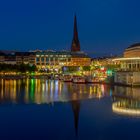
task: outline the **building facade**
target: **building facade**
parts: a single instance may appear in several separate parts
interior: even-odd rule
[[[120,83],[128,85],[140,85],[140,75],[139,77],[140,73],[140,43],[136,43],[138,44],[134,44],[127,48],[124,52],[124,56],[121,58],[114,59],[115,62],[119,62],[120,63],[120,67],[118,71],[116,72],[115,77],[115,81],[116,83]]]
[[[131,45],[131,46],[126,49],[125,48],[124,54],[124,58],[130,58],[134,57],[132,58],[136,57],[140,57],[140,43],[138,43]]]
[[[7,54],[3,53],[0,53],[0,63],[9,64],[15,64],[19,65],[22,64],[37,65],[35,66],[39,69],[45,69],[49,68],[54,69],[59,69],[63,67],[76,66],[80,67],[81,66],[89,66],[91,63],[91,58],[86,55],[85,53],[81,52],[77,52],[59,51],[39,51],[37,52],[17,52],[10,54],[12,53]]]
[[[36,53],[35,64],[37,67],[37,68],[41,69],[46,68],[58,69],[63,67],[76,66],[89,66],[91,63],[91,58],[86,55],[85,53],[81,52],[77,53],[73,52],[61,51],[57,52],[53,51],[46,51],[42,52],[38,52]]]
[[[35,65],[35,55],[36,57],[35,53],[31,52],[7,52],[9,51],[2,52],[1,50],[0,55],[0,63],[3,64],[10,64],[15,65],[15,64],[19,65],[22,64],[26,64]]]
[[[16,59],[16,64],[26,64],[35,65],[35,53],[31,52],[17,52],[15,53]]]

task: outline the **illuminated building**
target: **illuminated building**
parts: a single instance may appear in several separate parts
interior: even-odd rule
[[[35,53],[31,52],[17,52],[15,53],[16,57],[16,64],[33,64],[31,65],[35,64]]]
[[[125,57],[121,58],[114,59],[115,62],[119,62],[120,63],[120,67],[118,71],[116,72],[115,77],[115,82],[117,83],[121,83],[129,85],[139,85],[140,83],[140,44],[138,43],[133,45],[132,45],[125,50],[124,52],[124,56]]]
[[[124,54],[125,59],[126,58],[133,57],[140,57],[140,43],[138,43],[131,45],[131,46],[126,49],[125,48]]]
[[[112,61],[117,57],[115,56],[109,56],[107,57],[108,56],[104,57],[94,58],[92,60],[91,67],[91,71],[93,76],[95,77],[96,81],[104,81],[109,82],[109,83],[113,81],[114,71],[116,71],[117,70],[119,66],[119,62]]]
[[[0,52],[0,63],[3,63],[5,59],[5,54],[2,52]]]
[[[89,66],[91,63],[91,58],[86,55],[85,53],[81,52],[77,52],[59,51],[41,51],[37,52],[17,52],[10,54],[8,54],[0,53],[0,63],[11,64],[18,64],[16,65],[22,64],[26,64],[35,65],[38,67],[36,68],[43,69],[48,68],[57,69],[61,68],[65,66],[65,67],[70,66],[79,66],[77,67],[84,66]]]
[[[12,65],[16,64],[16,57],[15,53],[17,52],[13,51],[0,51],[0,63],[3,64],[1,63],[8,64],[12,64]]]
[[[101,66],[107,67],[111,65],[116,65],[120,64],[113,61],[116,57],[115,56],[113,57],[104,57],[92,59],[92,65]]]
[[[80,43],[78,38],[77,21],[76,16],[75,15],[74,22],[74,32],[73,39],[71,47],[71,51],[46,51],[38,50],[27,52],[15,52],[12,54],[9,53],[8,55],[0,53],[0,63],[5,63],[9,61],[9,64],[27,64],[36,65],[38,69],[49,69],[56,70],[60,69],[64,67],[75,66],[73,67],[90,66],[91,64],[91,58],[86,55],[85,53],[80,51]],[[12,63],[13,62],[15,63]]]
[[[76,52],[80,51],[80,44],[78,36],[77,23],[77,19],[75,14],[74,23],[74,31],[72,43],[71,48],[71,52]]]
[[[120,62],[121,65],[120,70],[125,71],[140,71],[140,45],[139,43],[137,44],[131,45],[131,46],[127,48],[124,52],[124,54],[123,58],[114,59],[114,61],[119,62]]]
[[[53,51],[45,51],[43,52],[37,52],[36,55],[35,65],[40,69],[45,68],[51,68],[53,69],[58,68],[58,69],[63,67],[66,66],[64,67],[71,66],[89,66],[91,64],[91,60],[90,57],[88,57],[85,53],[81,52],[76,52],[60,51],[59,52]]]
[[[12,65],[18,64],[16,65],[21,64],[33,64],[31,65],[35,64],[35,53],[31,52],[19,52],[11,51],[13,52],[3,51],[5,52],[0,52],[0,63],[9,64],[14,64]]]

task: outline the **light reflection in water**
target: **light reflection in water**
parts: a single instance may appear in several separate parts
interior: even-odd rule
[[[67,102],[67,101],[71,104],[74,118],[74,122],[75,132],[76,136],[78,136],[78,125],[79,121],[80,105],[81,105],[80,100],[95,98],[99,99],[105,96],[108,96],[110,91],[109,92],[110,88],[109,89],[106,85],[92,84],[81,84],[65,83],[57,80],[53,80],[33,79],[13,80],[6,80],[0,79],[0,103],[23,103],[28,104],[32,103],[39,104],[47,104],[51,103],[52,104],[55,102]]]
[[[110,88],[106,89],[107,87],[104,85],[81,84],[65,83],[62,82],[57,80],[53,80],[33,79],[13,80],[5,80],[1,79],[0,82],[0,102],[3,103],[34,103],[38,104],[47,103],[51,103],[59,101],[61,102],[65,102],[69,101],[86,99],[93,98],[100,98],[108,95],[109,92],[105,93],[105,90],[110,90]]]
[[[140,88],[123,87],[115,87],[115,91],[113,95],[112,96],[114,103],[112,104],[112,108],[113,112],[118,114],[130,116],[140,117],[140,93],[139,95],[140,91]]]

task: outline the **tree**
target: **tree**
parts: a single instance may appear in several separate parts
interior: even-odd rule
[[[91,70],[91,66],[83,66],[82,69],[83,67],[83,71],[90,71]]]

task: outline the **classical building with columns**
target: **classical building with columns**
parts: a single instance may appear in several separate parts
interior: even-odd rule
[[[114,61],[119,62],[120,62],[121,66],[120,70],[125,71],[140,71],[140,43],[136,43],[138,44],[134,44],[127,48],[124,52],[123,58],[114,59]]]
[[[128,85],[140,85],[140,43],[137,43],[132,45],[126,49],[125,49],[123,57],[121,58],[114,59],[115,62],[119,62],[120,64],[120,69],[116,72],[115,77],[115,82],[120,83],[122,83]]]

